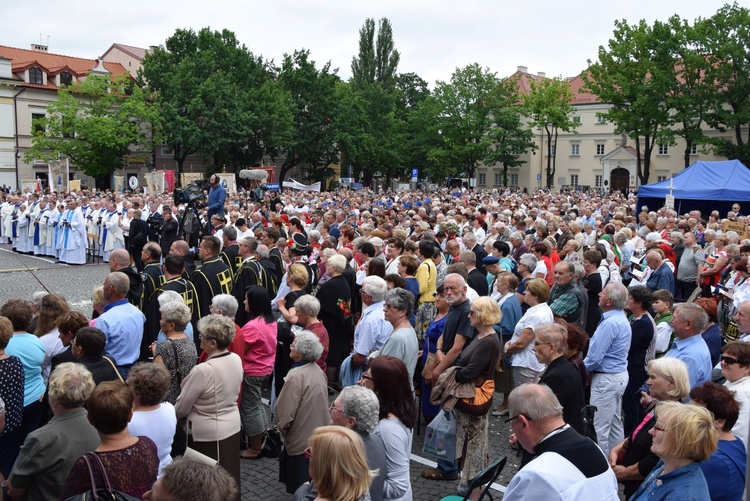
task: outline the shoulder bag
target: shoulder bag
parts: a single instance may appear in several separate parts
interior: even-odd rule
[[[92,500],[97,501],[100,499],[110,501],[138,501],[138,498],[122,492],[113,490],[105,470],[104,466],[99,457],[95,452],[89,452],[82,456],[87,466],[89,473],[91,485],[91,489],[79,494],[70,497],[65,501],[85,501]],[[103,479],[104,487],[97,488],[92,463],[97,464]]]

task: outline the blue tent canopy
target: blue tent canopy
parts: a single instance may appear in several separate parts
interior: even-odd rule
[[[638,187],[638,211],[644,205],[648,206],[650,210],[655,210],[663,206],[665,198],[670,192],[670,180],[672,187],[672,194],[675,198],[675,208],[678,213],[684,213],[690,210],[701,210],[705,218],[712,209],[722,211],[730,209],[733,202],[750,202],[750,170],[737,160],[726,161],[704,162],[698,161],[671,179]],[[743,207],[744,213],[750,207]]]

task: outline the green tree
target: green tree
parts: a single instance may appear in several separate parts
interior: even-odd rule
[[[432,96],[424,102],[425,112],[431,114],[433,126],[439,135],[439,144],[431,149],[429,157],[438,176],[464,174],[472,180],[478,164],[490,165],[497,161],[506,161],[510,167],[516,160],[502,156],[507,144],[512,149],[510,142],[524,137],[520,116],[511,95],[495,74],[477,64],[455,69],[449,82],[438,81]]]
[[[750,10],[734,4],[722,7],[712,18],[697,21],[695,26],[700,43],[699,48],[707,63],[704,79],[706,86],[714,91],[709,99],[706,120],[709,126],[721,132],[732,131],[733,138],[716,138],[712,140],[716,153],[727,158],[739,160],[750,168]]]
[[[414,73],[398,74],[396,85],[396,98],[395,111],[397,134],[400,140],[400,145],[395,145],[401,149],[400,159],[402,163],[387,173],[388,177],[386,184],[395,176],[410,176],[411,169],[417,168],[420,174],[420,178],[424,179],[429,175],[433,174],[430,169],[429,151],[437,145],[439,137],[432,123],[432,117],[422,113],[421,105],[430,95],[427,82]]]
[[[261,58],[250,53],[230,30],[216,31],[205,28],[199,31],[178,29],[166,42],[166,50],[157,49],[144,58],[142,71],[139,76],[154,96],[163,119],[163,138],[173,151],[179,174],[188,155],[198,154],[218,165],[228,162],[234,167],[259,164],[265,154],[275,155],[291,133],[292,116],[289,96],[274,81],[274,69]]]
[[[323,177],[331,163],[337,162],[339,158],[340,104],[338,99],[337,90],[340,80],[335,70],[331,70],[330,62],[317,69],[314,61],[310,60],[309,50],[301,50],[289,55],[285,55],[280,69],[278,81],[281,86],[290,96],[293,112],[293,132],[281,148],[286,157],[281,167],[279,182],[283,182],[288,172],[298,165],[305,164],[310,167],[310,176],[316,179]]]
[[[391,23],[387,18],[382,18],[378,24],[377,40],[375,40],[375,23],[373,18],[367,18],[364,25],[360,30],[359,49],[358,56],[353,58],[351,66],[352,72],[352,82],[357,89],[376,82],[391,90],[395,86],[397,77],[397,70],[400,59],[400,54],[395,48]]]
[[[526,161],[520,160],[520,155],[528,150],[535,151],[537,146],[534,140],[534,134],[531,128],[524,126],[522,118],[524,109],[520,106],[507,105],[493,113],[494,125],[492,132],[495,141],[494,148],[488,157],[488,162],[501,164],[503,168],[502,175],[502,186],[508,186],[508,168],[521,166]],[[502,84],[508,97],[508,103],[519,102],[516,82],[508,80]]]
[[[674,136],[682,137],[686,143],[683,155],[685,168],[690,165],[690,153],[694,145],[705,144],[707,140],[703,132],[703,122],[706,116],[708,97],[715,92],[704,81],[704,75],[708,68],[708,61],[697,49],[697,33],[694,27],[675,15],[664,23],[656,21],[651,31],[653,39],[654,55],[651,61],[659,66],[659,70],[653,77],[664,79],[666,107],[671,111],[670,127],[664,129],[665,141],[675,145]]]
[[[158,124],[159,116],[154,107],[145,99],[143,91],[126,75],[112,77],[89,74],[85,80],[74,85],[60,88],[57,100],[49,105],[47,117],[35,121],[31,148],[23,156],[27,163],[39,158],[48,161],[56,159],[61,155],[67,155],[75,166],[86,174],[95,178],[97,187],[109,188],[112,172],[123,167],[127,154],[137,151],[146,151],[151,148],[151,124]]]
[[[569,132],[574,131],[577,125],[573,118],[576,110],[571,104],[573,97],[569,84],[561,78],[555,78],[529,79],[530,90],[523,98],[523,104],[524,112],[531,120],[529,124],[530,128],[538,128],[546,137],[547,156],[546,175],[546,185],[549,190],[553,187],[556,170],[556,157],[558,136],[560,131]]]
[[[589,69],[583,76],[587,90],[597,95],[602,101],[611,105],[606,115],[615,125],[615,132],[627,135],[634,139],[637,156],[637,173],[641,184],[647,184],[650,176],[651,155],[655,145],[672,141],[672,133],[669,129],[671,122],[668,103],[666,97],[670,89],[662,71],[663,65],[658,63],[653,31],[643,19],[633,27],[623,20],[615,22],[614,38],[609,41],[608,48],[600,46],[596,63],[589,61]]]
[[[345,129],[342,134],[343,165],[352,165],[355,173],[360,174],[364,184],[371,185],[374,175],[384,175],[389,178],[396,168],[402,166],[401,154],[403,142],[400,136],[402,131],[396,114],[396,92],[397,70],[400,56],[395,47],[391,25],[387,18],[380,19],[378,27],[377,40],[375,36],[375,21],[369,17],[360,31],[359,49],[358,56],[352,59],[352,75],[343,100],[346,105],[345,118],[343,122]]]

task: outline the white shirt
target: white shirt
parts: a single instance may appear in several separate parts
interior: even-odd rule
[[[520,337],[524,329],[528,328],[534,331],[539,326],[553,323],[554,319],[554,315],[547,303],[540,303],[540,304],[530,307],[517,324],[510,342],[516,342]],[[546,366],[538,361],[532,349],[533,341],[525,349],[520,352],[511,355],[511,365],[515,367],[524,367],[539,372],[543,371]]]
[[[177,420],[174,406],[170,403],[164,401],[157,409],[150,411],[138,411],[134,412],[131,420],[128,425],[128,431],[133,436],[146,436],[152,440],[156,445],[159,459],[159,468],[158,477],[161,477],[161,472],[163,468],[171,463],[172,459],[170,455],[176,428]]]
[[[748,428],[750,420],[750,376],[746,376],[734,382],[725,381],[724,385],[734,393],[736,399],[740,404],[740,410],[738,419],[732,429],[732,433],[742,440],[747,449],[748,443]]]

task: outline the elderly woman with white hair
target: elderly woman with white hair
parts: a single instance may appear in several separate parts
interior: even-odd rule
[[[333,382],[337,381],[339,367],[349,353],[349,343],[353,333],[352,314],[352,291],[343,273],[347,265],[344,255],[337,254],[329,258],[326,264],[327,273],[330,278],[325,284],[321,286],[316,295],[321,305],[318,317],[325,327],[330,337],[330,344],[328,356],[326,360],[329,381]]]
[[[308,331],[303,331],[297,335],[292,343],[290,356],[293,362],[292,368],[287,375],[276,405],[276,412],[280,431],[284,439],[284,449],[280,458],[280,480],[286,483],[287,492],[292,494],[309,479],[309,458],[303,454],[316,427],[328,425],[330,418],[328,411],[328,396],[326,376],[317,364],[323,350],[323,346],[316,335]]]
[[[154,357],[154,363],[163,366],[169,371],[171,384],[164,401],[174,404],[179,396],[181,384],[196,364],[198,357],[194,341],[185,332],[186,326],[190,324],[191,316],[190,309],[181,301],[169,301],[160,307],[161,318],[160,323],[160,329],[167,336],[164,341],[153,343],[150,348]]]
[[[180,294],[174,291],[169,290],[161,293],[157,298],[160,308],[164,305],[171,302],[176,302],[184,304],[184,300]],[[185,334],[189,339],[194,339],[194,332],[192,323],[188,322],[184,329]],[[165,340],[168,336],[161,329],[157,337],[157,343]]]
[[[95,387],[91,373],[82,365],[70,362],[61,364],[50,374],[49,385],[49,401],[53,416],[48,424],[30,433],[22,446],[6,485],[10,499],[55,499],[59,497],[68,474],[80,456],[97,448],[101,443],[97,432],[87,419],[87,411],[82,407]]]

